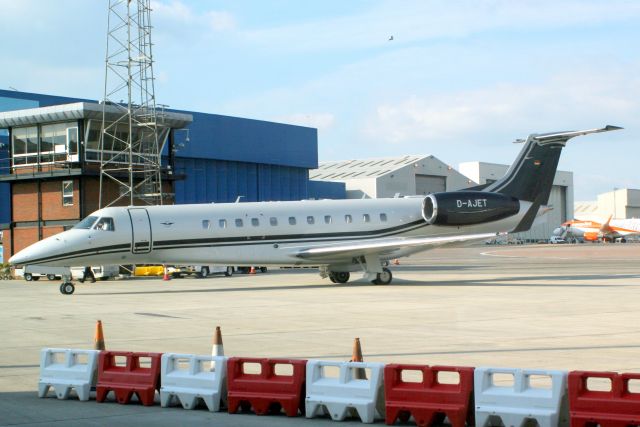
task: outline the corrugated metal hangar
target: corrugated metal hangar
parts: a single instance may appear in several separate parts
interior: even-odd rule
[[[310,171],[310,178],[314,180],[343,182],[346,186],[346,192],[347,198],[388,198],[397,195],[424,195],[434,192],[449,191],[473,186],[473,182],[450,166],[430,154],[426,156],[410,156],[325,162],[321,163],[318,169]]]
[[[574,203],[574,212],[575,218],[587,220],[603,221],[607,219],[610,214],[615,219],[634,218],[640,218],[640,189],[616,188],[611,191],[599,194],[596,201],[579,201]]]

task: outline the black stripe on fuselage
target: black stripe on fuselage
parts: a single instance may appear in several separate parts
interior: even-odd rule
[[[340,233],[341,232],[329,233],[302,234],[265,235],[245,236],[240,237],[210,238],[171,240],[157,241],[153,243],[153,249],[171,249],[185,247],[212,246],[226,246],[229,244],[257,244],[274,242],[283,243],[293,243],[316,242],[320,239],[324,241],[363,239],[377,237],[383,237],[397,234],[428,226],[423,220],[418,220],[413,222],[385,229]]]
[[[131,243],[113,245],[87,249],[63,253],[58,255],[40,258],[29,261],[29,264],[41,263],[51,261],[56,261],[73,258],[78,256],[95,255],[108,254],[124,252],[130,252],[131,248]]]
[[[321,237],[323,242],[331,242],[391,236],[429,226],[421,219],[409,223],[385,229],[366,231],[343,233],[329,233],[307,234],[303,235],[295,234],[268,236],[255,236],[177,240],[162,241],[153,243],[153,250],[161,250],[200,247],[217,247],[245,245],[256,245],[274,243],[294,243],[317,242]],[[33,260],[28,263],[32,264],[63,260],[82,256],[119,253],[131,253],[131,243],[122,244],[81,250]]]

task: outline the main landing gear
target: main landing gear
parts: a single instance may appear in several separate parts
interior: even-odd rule
[[[70,295],[74,293],[75,289],[75,287],[71,281],[71,276],[70,274],[68,275],[63,275],[62,278],[62,283],[59,288],[61,293],[64,295]]]
[[[73,294],[75,290],[75,286],[70,282],[63,282],[60,286],[60,292],[65,295],[69,295]]]
[[[329,275],[329,279],[334,283],[338,283],[343,284],[348,282],[350,278],[350,273],[348,272],[330,272]]]
[[[387,268],[385,267],[381,273],[376,273],[376,278],[372,280],[372,283],[378,285],[385,285],[389,284],[392,280],[392,275],[391,271]]]
[[[382,272],[374,273],[365,273],[365,279],[370,280],[372,284],[381,285],[386,285],[391,283],[393,276],[391,272],[387,267],[383,267]],[[350,272],[328,272],[328,276],[332,283],[336,283],[343,284],[348,282],[350,278]]]

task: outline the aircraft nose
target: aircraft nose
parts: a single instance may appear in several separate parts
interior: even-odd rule
[[[42,261],[46,260],[46,258],[59,254],[64,245],[64,238],[57,236],[53,236],[33,244],[13,255],[9,260],[9,264],[14,265],[21,265],[36,264]]]

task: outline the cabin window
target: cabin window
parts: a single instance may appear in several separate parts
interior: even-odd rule
[[[255,227],[259,226],[259,219],[257,218],[252,218],[251,221],[252,226],[256,226]]]
[[[370,215],[368,214],[363,214],[363,221],[366,223],[370,222]]]
[[[324,222],[327,224],[331,224],[332,220],[332,217],[329,215],[325,215],[324,218]]]
[[[385,213],[380,213],[379,217],[381,222],[387,222],[387,214]]]
[[[66,181],[62,181],[62,196],[63,206],[73,206],[73,180],[70,180]]]
[[[289,221],[288,219],[290,225],[296,225],[296,218],[294,217],[289,217]]]
[[[113,218],[107,217],[102,217],[97,223],[95,227],[96,230],[109,231],[114,231],[114,223]]]
[[[352,216],[350,214],[346,214],[345,217],[345,222],[348,223],[352,223]]]
[[[95,216],[89,216],[84,219],[75,225],[73,228],[78,229],[90,229],[96,221],[99,218]]]
[[[243,220],[239,218],[237,218],[236,220],[235,218],[235,223],[236,227],[243,227]]]
[[[276,217],[270,217],[270,225],[272,226],[276,226],[278,225],[278,221]]]
[[[307,223],[311,225],[313,225],[315,222],[315,218],[312,216],[307,216]]]
[[[225,228],[227,227],[227,223],[226,219],[220,219],[219,222],[219,227],[221,228]]]
[[[202,228],[206,230],[210,229],[210,221],[208,220],[202,220]]]

